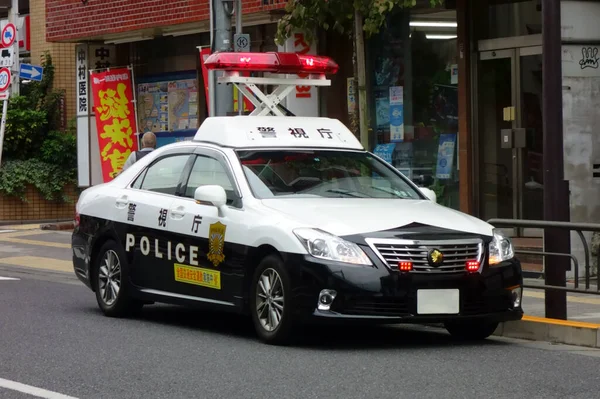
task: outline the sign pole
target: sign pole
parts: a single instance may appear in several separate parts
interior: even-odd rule
[[[135,84],[134,71],[133,65],[129,65],[128,68],[131,74],[132,95],[133,97],[132,101],[134,109],[135,118],[136,124],[135,134],[137,141],[137,148],[139,149],[141,148],[140,143],[141,145],[140,138],[141,134],[139,126],[138,112],[137,103],[137,92]]]
[[[0,165],[1,165],[3,146],[4,137],[6,124],[7,111],[8,101],[6,98],[4,101],[3,99],[3,106],[2,115],[0,123]]]
[[[233,1],[215,0],[211,0],[213,4],[215,22],[214,51],[224,52],[228,52],[232,50],[231,19],[234,9]],[[225,116],[233,114],[233,91],[230,86],[222,85],[215,86],[214,94],[216,98],[215,116]]]
[[[11,46],[13,48],[14,56],[14,63],[10,71],[17,75],[12,82],[12,87],[11,94],[18,96],[20,92],[20,80],[18,76],[20,69],[19,49],[18,30],[17,30],[19,11],[19,0],[12,0],[11,8],[9,13],[9,17],[8,21],[15,26],[15,30],[14,41]]]
[[[236,36],[241,35],[243,31],[242,24],[242,0],[235,0],[236,4],[235,14],[236,18]],[[242,92],[238,90],[238,100],[237,98],[238,114],[243,116],[244,106],[244,96]]]

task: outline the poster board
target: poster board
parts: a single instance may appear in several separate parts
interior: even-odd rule
[[[137,79],[137,102],[140,133],[151,131],[155,133],[162,132],[175,132],[198,128],[198,78],[196,70],[183,72],[156,75]]]

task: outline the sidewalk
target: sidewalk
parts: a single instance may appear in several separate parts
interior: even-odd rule
[[[587,322],[600,324],[600,295],[581,293],[567,293],[567,320]],[[523,307],[526,314],[539,317],[545,317],[545,293],[543,289],[525,288],[523,294]],[[543,281],[536,279],[525,279],[525,284],[530,285],[534,285],[543,284]],[[596,291],[596,284],[590,284],[590,291]],[[580,282],[579,289],[585,289],[585,282]],[[569,284],[569,288],[573,288],[573,284]]]

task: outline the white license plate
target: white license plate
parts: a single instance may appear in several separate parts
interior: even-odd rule
[[[417,290],[417,314],[459,314],[459,289],[453,289],[423,290]]]

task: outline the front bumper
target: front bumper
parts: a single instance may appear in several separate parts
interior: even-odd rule
[[[295,307],[300,316],[314,321],[329,322],[401,323],[440,323],[460,320],[471,321],[498,322],[521,319],[523,315],[521,305],[521,294],[518,295],[519,303],[515,306],[513,290],[520,287],[522,292],[522,274],[520,262],[515,259],[491,268],[486,264],[478,273],[403,273],[390,270],[380,262],[373,267],[362,267],[343,265],[333,262],[323,262],[307,255],[297,257],[291,269],[302,270],[301,275],[294,275],[302,282],[295,284]],[[418,314],[418,290],[457,289],[459,294],[457,314]],[[319,293],[324,289],[335,290],[336,296],[328,310],[318,310]]]

